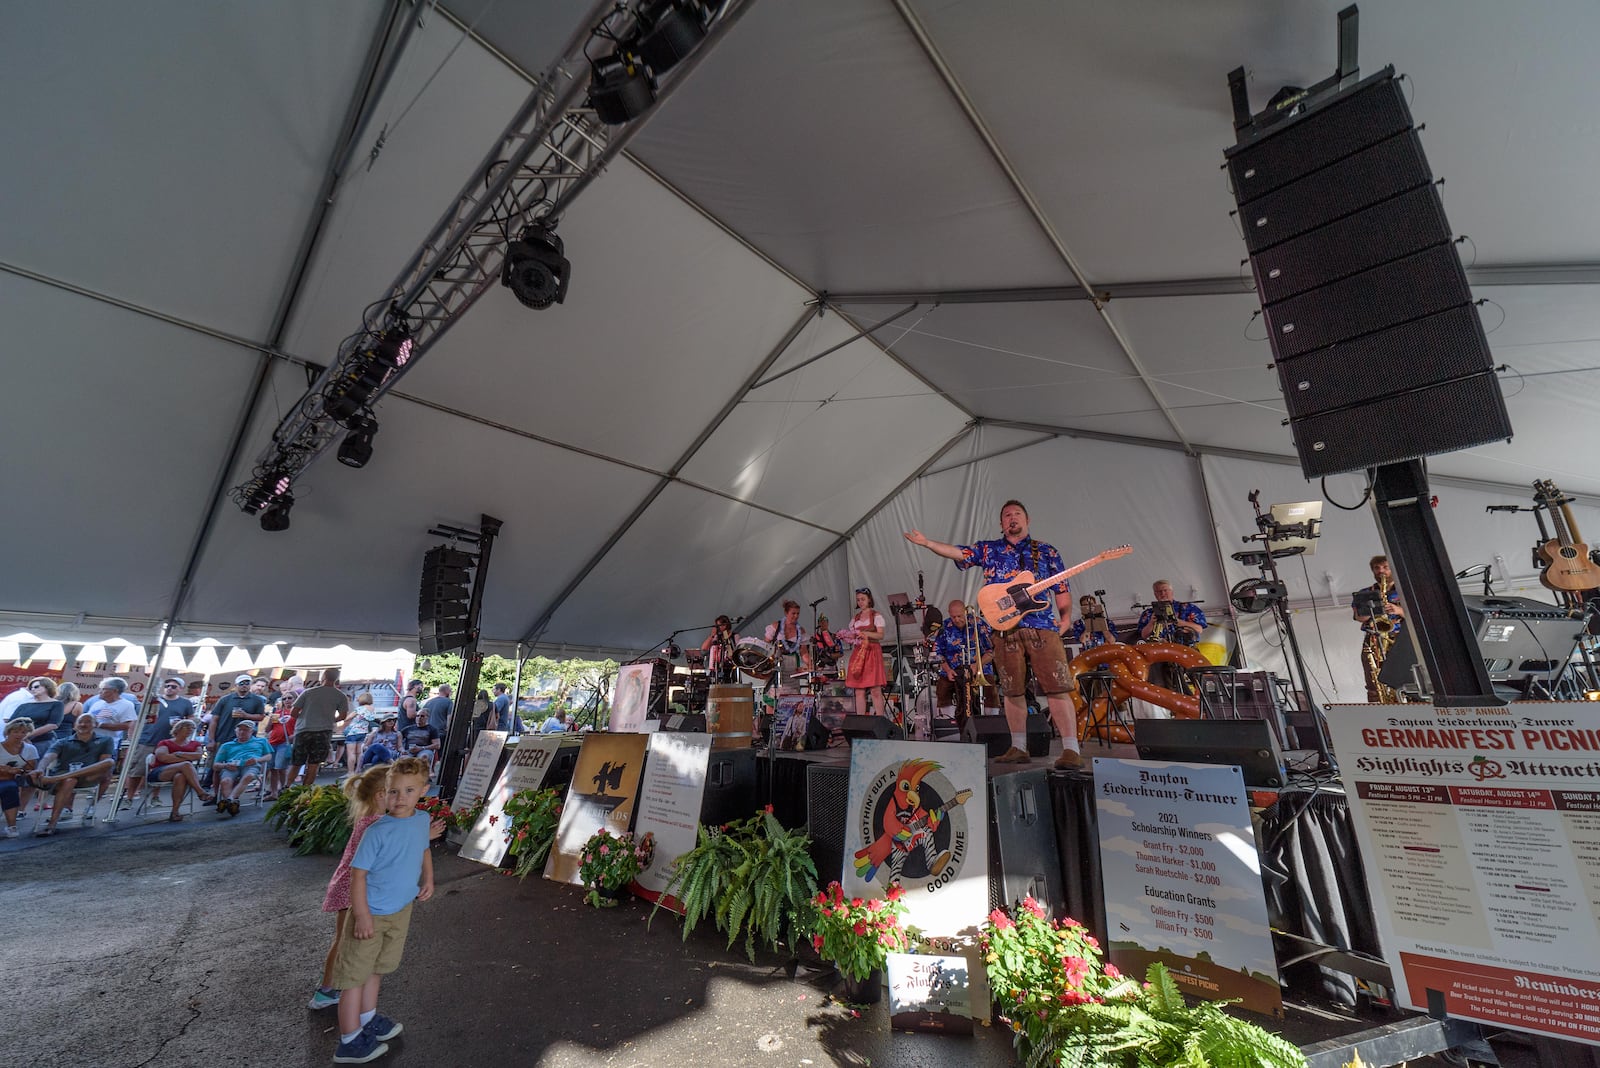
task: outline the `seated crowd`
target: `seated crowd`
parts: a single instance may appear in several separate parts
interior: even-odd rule
[[[153,800],[163,786],[171,788],[169,820],[182,821],[181,805],[191,791],[223,816],[239,815],[241,799],[253,796],[269,802],[297,780],[310,785],[325,765],[343,766],[347,774],[409,755],[436,767],[454,708],[449,684],[440,684],[434,697],[424,700],[425,685],[414,679],[396,712],[375,713],[371,693],[358,694],[354,708],[339,686],[340,670],[330,667],[309,688],[298,675],[280,681],[240,674],[205,711],[186,695],[187,683],[181,678],[165,678],[140,727],[140,711],[122,678],[104,678],[95,696],[83,703],[75,686],[43,677],[29,680],[28,699],[14,705],[0,741],[0,802],[7,838],[19,837],[18,823],[37,797],[36,837],[53,835],[80,791],[92,791],[84,818],[93,818],[95,805],[118,780],[120,758],[130,762],[122,804],[133,804],[147,787]],[[504,684],[496,684],[493,695],[480,690],[473,710],[476,727],[520,734],[525,730]],[[530,728],[545,733],[569,729],[563,711]]]

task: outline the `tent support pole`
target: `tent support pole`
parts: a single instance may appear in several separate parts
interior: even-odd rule
[[[520,722],[520,715],[519,704],[521,697],[521,682],[526,653],[523,643],[518,641],[515,652],[515,660],[514,679],[512,693],[512,707],[515,721]]]
[[[151,707],[159,688],[158,676],[165,653],[169,645],[174,625],[170,618],[163,626],[155,658],[147,669],[150,681],[142,700],[132,728],[126,733],[127,755],[115,780],[110,806],[103,822],[112,826],[116,825],[125,789],[132,767],[132,757],[137,744],[137,740],[150,716]]]

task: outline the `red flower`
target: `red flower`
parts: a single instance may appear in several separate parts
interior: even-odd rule
[[[812,940],[814,948],[819,951],[822,949],[823,939],[821,935],[814,935]]]
[[[491,826],[497,823],[499,817],[495,815],[491,815],[489,818],[489,822]]]
[[[836,881],[831,884],[831,888],[835,904],[843,904],[844,898],[841,885]]]
[[[1064,1005],[1072,1005],[1085,1004],[1092,1000],[1089,996],[1074,990],[1069,990],[1061,993],[1058,998],[1059,1002]]]
[[[858,921],[853,927],[853,931],[857,936],[861,936],[867,934],[867,925]]]
[[[1023,900],[1022,905],[1037,918],[1045,919],[1046,913],[1044,908],[1034,899],[1029,895]]]
[[[764,812],[770,814],[774,813],[774,806],[770,803],[764,806]]]
[[[1084,943],[1093,949],[1099,949],[1100,947],[1096,938],[1091,935],[1084,936]]]
[[[1014,925],[1011,920],[1004,912],[997,908],[991,911],[989,918],[989,923],[998,930],[1006,930],[1011,929]]]
[[[1082,985],[1091,973],[1092,967],[1089,961],[1078,957],[1063,957],[1062,962],[1065,980],[1074,987]]]
[[[1117,979],[1121,978],[1121,973],[1113,964],[1106,964],[1103,970],[1106,977],[1112,979]]]
[[[864,903],[863,899],[859,897],[852,898],[850,903],[852,908],[861,908]]]
[[[887,892],[887,899],[892,902],[900,900],[904,895],[904,888],[897,882],[890,885]]]

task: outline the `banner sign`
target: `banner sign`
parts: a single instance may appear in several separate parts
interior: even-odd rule
[[[584,737],[553,847],[544,872],[546,878],[581,886],[579,871],[583,844],[602,826],[617,834],[627,832],[632,824],[649,736],[641,734],[592,733]]]
[[[889,989],[891,1027],[895,1030],[971,1034],[973,1029],[972,991],[968,976],[968,962],[965,957],[898,953],[888,953],[886,967]]]
[[[639,873],[633,888],[648,900],[655,902],[665,891],[675,861],[696,846],[712,742],[709,734],[671,733],[651,735],[648,746],[648,758],[640,789],[635,831],[642,836],[646,832],[654,834],[654,854],[650,865]],[[677,899],[668,897],[662,904],[675,911],[682,911]]]
[[[538,789],[542,786],[562,740],[560,735],[529,735],[522,738],[493,788],[486,796],[485,807],[459,851],[459,856],[495,867],[503,861],[509,843],[507,822],[504,812],[506,802],[517,793],[526,789]]]
[[[621,666],[618,670],[610,707],[609,730],[614,733],[642,732],[647,718],[649,703],[649,690],[654,665],[648,662]]]
[[[842,885],[846,896],[881,898],[896,879],[906,890],[906,925],[920,927],[926,934],[951,936],[981,926],[988,913],[988,829],[985,749],[978,745],[857,739],[851,749]]]
[[[487,797],[491,789],[494,775],[507,738],[507,732],[491,730],[479,731],[458,782],[454,800],[456,809],[468,807],[479,797]]]
[[[1207,999],[1240,999],[1244,1007],[1267,1015],[1283,1016],[1281,994],[1246,789],[1239,766],[1095,758],[1094,783],[1110,961],[1126,974],[1142,979],[1152,961],[1164,963],[1183,992]]]
[[[1407,1007],[1553,1037],[1600,1044],[1600,703],[1525,703],[1499,707],[1436,708],[1421,704],[1341,706],[1329,717],[1384,950],[1395,977],[1397,1001]]]

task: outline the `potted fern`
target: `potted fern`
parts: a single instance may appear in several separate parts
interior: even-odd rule
[[[1074,919],[1051,923],[1043,908],[1030,897],[1011,914],[995,909],[981,933],[987,979],[1003,1016],[1011,1025],[1017,1050],[1027,1067],[1069,1065],[1079,1068],[1135,1068],[1146,1065],[1181,1065],[1202,1068],[1304,1068],[1305,1059],[1297,1047],[1251,1023],[1226,1015],[1221,1003],[1202,1000],[1190,1006],[1161,962],[1150,964],[1144,983],[1122,975],[1113,965],[1103,964],[1099,943]]]
[[[729,949],[743,936],[747,955],[753,962],[758,948],[774,949],[782,945],[796,946],[807,932],[816,885],[816,870],[809,853],[809,838],[804,833],[783,828],[768,807],[754,816],[716,828],[700,826],[696,846],[678,858],[661,901],[674,896],[684,908],[683,939],[703,920],[710,917],[717,929],[726,935]]]
[[[267,811],[265,819],[276,828],[288,831],[288,843],[301,856],[316,853],[339,853],[348,841],[351,830],[347,799],[337,786],[329,785],[312,786],[298,785],[287,788]]]

